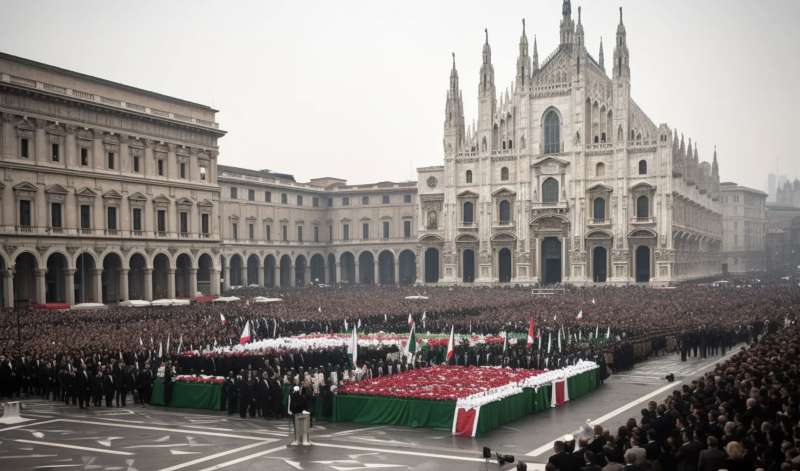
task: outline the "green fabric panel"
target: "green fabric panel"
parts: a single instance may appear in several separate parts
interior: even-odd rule
[[[550,408],[551,400],[550,393],[552,389],[548,386],[544,386],[539,388],[533,392],[533,412],[540,412]]]
[[[222,406],[222,384],[205,384],[195,383],[173,382],[172,400],[168,407],[202,409],[217,410],[221,410]],[[163,380],[159,378],[154,381],[154,385],[151,397],[151,404],[164,406],[164,384]]]
[[[588,371],[567,379],[568,387],[569,399],[573,400],[583,396],[596,389],[599,385],[599,369]]]
[[[393,398],[374,396],[350,395],[336,395],[333,400],[333,418],[335,422],[345,421],[366,424],[372,424],[399,425],[413,427],[437,428],[451,430],[455,408],[455,401],[439,401]]]
[[[485,405],[481,407],[476,430],[476,436],[482,436],[491,431],[498,428],[503,425],[519,419],[528,415],[534,411],[534,391],[531,389],[524,389],[523,392]]]

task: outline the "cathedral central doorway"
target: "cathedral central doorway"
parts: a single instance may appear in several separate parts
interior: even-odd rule
[[[593,276],[593,281],[599,283],[606,282],[607,276],[607,248],[600,246],[594,248],[592,260]]]
[[[467,249],[463,251],[463,266],[462,264],[463,275],[462,279],[464,283],[470,283],[474,282],[475,278],[475,255],[473,249]]]
[[[562,267],[562,243],[558,237],[545,237],[542,243],[542,271],[543,275],[542,279],[543,283],[547,285],[560,283],[562,280],[561,265]]]
[[[511,250],[507,248],[504,248],[499,251],[498,256],[498,261],[499,283],[506,283],[511,282],[512,272]]]
[[[636,282],[641,283],[650,282],[650,251],[648,246],[639,246],[636,250],[635,254],[636,262]]]

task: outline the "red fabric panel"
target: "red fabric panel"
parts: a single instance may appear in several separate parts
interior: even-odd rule
[[[462,437],[471,437],[474,427],[474,423],[477,413],[477,409],[473,409],[467,410],[460,408],[456,412],[456,420],[455,435]]]

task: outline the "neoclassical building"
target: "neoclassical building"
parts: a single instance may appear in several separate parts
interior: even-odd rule
[[[762,191],[742,186],[732,182],[723,182],[720,186],[720,190],[723,215],[723,272],[743,273],[766,270],[767,209],[766,207],[767,193]]]
[[[418,169],[421,265],[425,282],[462,283],[644,283],[661,284],[720,273],[721,262],[722,218],[719,200],[719,175],[716,153],[712,163],[700,161],[696,146],[665,124],[656,125],[633,99],[627,38],[621,10],[612,59],[607,74],[602,41],[596,58],[586,48],[580,8],[574,22],[570,0],[563,0],[559,47],[540,63],[535,39],[531,54],[523,20],[515,79],[505,91],[497,91],[488,32],[484,43],[479,74],[477,121],[466,127],[455,56],[446,97],[443,144],[444,164]]]
[[[446,96],[443,145],[444,165],[419,168],[417,181],[351,185],[339,178],[317,178],[304,183],[279,172],[218,165],[218,139],[225,135],[215,120],[216,110],[202,105],[44,64],[0,53],[0,297],[5,307],[52,302],[70,304],[215,295],[232,286],[293,287],[312,283],[361,284],[639,283],[662,284],[720,273],[723,229],[717,159],[701,163],[696,145],[665,124],[655,125],[631,97],[630,59],[621,9],[609,77],[601,44],[596,59],[586,50],[580,9],[575,23],[569,0],[563,2],[559,47],[540,63],[535,39],[530,52],[524,21],[514,82],[502,93],[497,92],[487,31],[479,77],[477,122],[467,127],[455,59]]]

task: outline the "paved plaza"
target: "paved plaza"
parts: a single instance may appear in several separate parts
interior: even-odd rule
[[[342,471],[376,469],[436,470],[456,466],[460,469],[483,469],[486,465],[481,456],[482,447],[487,446],[504,454],[512,454],[529,464],[528,469],[543,469],[554,439],[576,430],[587,419],[615,429],[630,417],[638,417],[639,410],[651,399],[660,399],[683,380],[690,380],[712,367],[719,357],[703,360],[693,359],[682,364],[676,354],[650,360],[623,374],[612,376],[596,392],[559,408],[536,414],[501,428],[482,438],[468,439],[452,437],[449,431],[378,426],[369,427],[343,423],[317,423],[312,430],[313,447],[307,448],[288,447],[291,428],[289,421],[241,419],[237,416],[150,407],[79,409],[54,401],[24,400],[22,416],[30,421],[0,428],[0,468],[7,470],[53,469],[141,471],[207,470],[224,469],[251,470],[319,470]],[[667,383],[664,378],[669,372],[676,375],[676,383]],[[489,469],[498,469],[497,463],[489,463]]]

